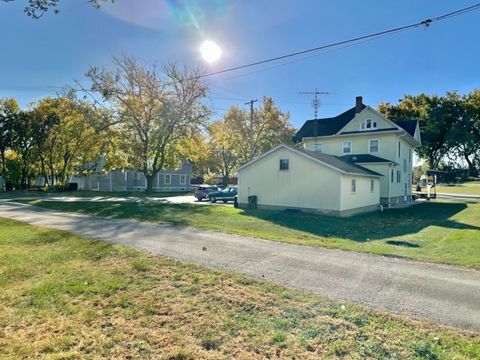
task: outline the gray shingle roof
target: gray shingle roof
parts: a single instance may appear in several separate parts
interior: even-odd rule
[[[369,154],[357,154],[353,155],[344,155],[339,158],[350,163],[395,163],[395,162],[382,158]]]
[[[296,143],[300,142],[305,137],[323,136],[334,135],[352,120],[355,116],[356,112],[356,108],[354,107],[350,109],[339,115],[334,117],[311,120],[306,121],[300,129],[293,138],[293,142]],[[363,110],[366,106],[364,104],[362,108]]]
[[[354,107],[335,117],[310,120],[308,119],[292,139],[294,143],[301,142],[303,138],[310,137],[335,135],[355,117],[356,113],[356,108]],[[417,120],[400,120],[398,121],[392,121],[397,125],[404,129],[409,134],[413,137],[414,135],[417,124]],[[385,129],[371,130],[371,132],[389,131],[396,130],[396,128]],[[344,134],[350,134],[362,132],[369,132],[367,131],[351,131]],[[367,106],[362,105],[362,110]]]
[[[415,132],[417,124],[417,120],[401,120],[397,121],[394,121],[394,123],[403,128],[409,134],[413,137],[414,137]]]
[[[356,164],[352,162],[349,162],[339,157],[333,155],[321,153],[314,151],[307,150],[301,149],[295,149],[305,154],[331,166],[335,168],[343,171],[349,173],[361,175],[374,176],[383,176],[371,170]]]

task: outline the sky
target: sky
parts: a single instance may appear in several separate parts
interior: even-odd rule
[[[304,0],[300,1],[282,0],[118,0],[97,10],[82,0],[60,0],[59,15],[50,12],[35,21],[22,13],[27,0],[16,0],[8,3],[0,2],[0,26],[2,37],[0,56],[0,97],[15,97],[23,107],[45,96],[54,96],[63,85],[73,85],[75,80],[88,85],[84,73],[91,66],[111,67],[111,55],[130,54],[142,62],[163,64],[173,62],[208,73],[412,23],[475,4],[475,1],[421,0],[386,1],[382,0]],[[405,94],[427,93],[441,95],[452,89],[464,93],[479,87],[480,29],[480,10],[435,23],[427,28],[420,28],[353,45],[322,51],[242,70],[205,78],[210,90],[207,101],[214,111],[212,119],[220,118],[231,104],[246,108],[245,101],[271,96],[283,111],[290,112],[292,125],[299,127],[307,120],[313,118],[312,96],[298,93],[318,90],[332,93],[320,97],[319,117],[334,116],[354,106],[355,96],[363,96],[365,104],[375,107],[382,102],[396,103]],[[213,40],[222,48],[222,55],[218,62],[208,64],[202,58],[198,49],[204,40]]]

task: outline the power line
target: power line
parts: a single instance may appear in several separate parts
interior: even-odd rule
[[[191,80],[201,78],[209,77],[251,67],[297,56],[309,53],[349,44],[355,43],[397,33],[403,31],[417,28],[421,26],[425,27],[429,27],[432,23],[442,21],[449,18],[461,15],[480,9],[480,3],[454,11],[435,17],[426,19],[422,21],[374,33],[332,43],[316,47],[270,58],[247,64],[229,68],[213,72],[202,74],[186,80]],[[51,92],[53,92],[52,88],[62,88],[59,86],[48,86]],[[32,89],[31,91],[40,91],[40,86],[36,89]],[[22,89],[19,91],[29,91],[26,89]],[[9,88],[13,90],[13,86]]]
[[[279,56],[266,59],[251,63],[204,74],[197,77],[200,78],[208,77],[234,71],[259,65],[297,56],[341,45],[352,43],[368,39],[396,33],[405,30],[417,28],[421,26],[429,27],[432,23],[442,21],[451,17],[462,15],[469,12],[480,9],[480,3],[454,11],[433,18],[429,18],[419,22],[390,29],[357,37],[328,44]]]

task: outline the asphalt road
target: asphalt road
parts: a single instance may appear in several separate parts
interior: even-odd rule
[[[144,223],[132,220],[111,220],[71,213],[58,212],[15,203],[1,203],[0,216],[26,222],[31,224],[70,231],[79,235],[125,245],[158,254],[215,268],[244,274],[257,279],[268,280],[288,287],[320,293],[336,300],[345,300],[372,307],[442,323],[470,330],[480,331],[480,272],[456,267],[417,262],[404,259],[337,250],[333,250],[293,245],[163,224]]]

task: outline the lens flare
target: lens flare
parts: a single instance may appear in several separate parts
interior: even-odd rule
[[[207,40],[202,43],[200,50],[202,57],[206,62],[211,63],[218,61],[221,56],[222,52],[220,47],[214,42],[210,40]]]

